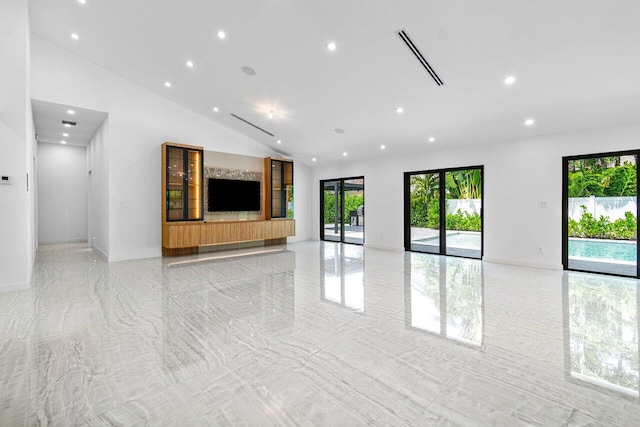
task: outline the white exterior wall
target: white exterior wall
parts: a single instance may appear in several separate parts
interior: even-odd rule
[[[609,217],[611,221],[625,217],[625,212],[631,212],[635,215],[637,211],[637,197],[592,197],[570,198],[568,202],[569,217],[576,220],[580,219],[582,215],[582,206],[586,207],[588,213],[591,213],[597,220],[601,216]]]

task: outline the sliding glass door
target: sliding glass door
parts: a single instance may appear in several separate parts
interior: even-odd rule
[[[483,166],[405,173],[405,250],[412,251],[481,259],[483,246],[482,233],[482,210]]]
[[[322,240],[347,243],[364,244],[364,177],[354,177],[320,181],[321,199],[320,204],[321,210],[320,214],[321,222],[320,236]]]
[[[343,234],[342,221],[343,209],[341,208],[342,204],[342,186],[340,180],[322,181],[321,189],[323,196],[321,211],[321,220],[322,224],[321,235],[321,240],[341,242]]]
[[[637,222],[638,210],[637,198],[638,190],[638,173],[637,168],[638,152],[633,151],[570,157],[565,157],[563,164],[563,264],[565,269],[637,277],[639,273],[638,268]]]

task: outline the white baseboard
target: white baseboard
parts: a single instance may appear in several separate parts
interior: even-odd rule
[[[4,292],[19,291],[26,290],[30,288],[31,288],[31,283],[25,283],[17,283],[4,285],[0,285],[0,293]]]
[[[510,265],[517,266],[535,268],[539,269],[558,270],[563,270],[562,264],[555,264],[539,263],[526,261],[505,259],[499,258],[487,257],[483,257],[483,261],[491,263]]]

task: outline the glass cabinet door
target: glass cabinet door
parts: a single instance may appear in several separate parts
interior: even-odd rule
[[[293,163],[287,161],[271,160],[271,218],[293,218]]]
[[[202,151],[182,147],[166,146],[166,192],[165,196],[166,210],[166,221],[202,220],[203,216],[202,163]]]

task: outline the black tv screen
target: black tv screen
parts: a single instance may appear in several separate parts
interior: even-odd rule
[[[236,211],[260,211],[261,203],[260,187],[261,181],[250,181],[208,178],[208,211],[213,212]]]

